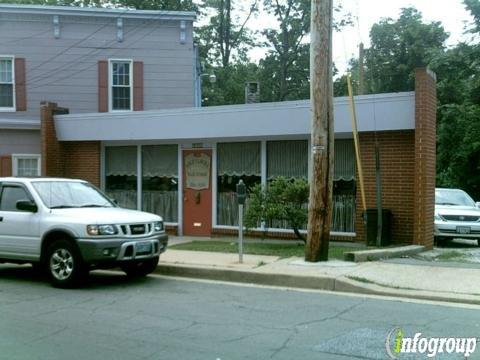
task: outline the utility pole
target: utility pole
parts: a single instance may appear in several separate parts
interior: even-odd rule
[[[364,95],[364,48],[364,44],[360,42],[359,49],[359,90],[358,95]]]
[[[311,142],[312,176],[310,183],[310,192],[308,212],[308,231],[305,255],[305,260],[310,262],[327,261],[332,215],[333,167],[334,134],[333,117],[332,26],[333,0],[311,0],[311,31],[310,64],[312,118]]]

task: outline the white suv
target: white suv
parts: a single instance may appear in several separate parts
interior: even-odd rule
[[[165,251],[168,240],[162,218],[153,214],[121,208],[99,190],[87,182],[80,180],[45,178],[0,178],[0,262],[31,263],[42,269],[46,269],[53,284],[60,287],[69,287],[78,285],[87,277],[89,270],[97,268],[110,268],[118,266],[130,276],[144,276],[152,272],[157,266],[160,254]]]
[[[435,209],[434,234],[437,242],[450,239],[457,238],[476,239],[480,247],[480,203],[475,203],[473,199],[465,192],[459,189],[451,189],[437,188],[435,191]]]

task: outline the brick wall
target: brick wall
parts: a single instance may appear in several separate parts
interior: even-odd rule
[[[415,115],[416,124],[415,131],[415,158],[416,162],[415,171],[415,180],[414,189],[415,193],[414,212],[414,234],[413,243],[427,246],[429,248],[433,247],[435,182],[436,172],[436,75],[427,69],[416,69],[416,78],[415,101],[416,102]]]
[[[413,239],[413,228],[414,182],[415,160],[415,132],[411,130],[399,131],[377,132],[376,137],[379,146],[382,190],[382,208],[392,210],[392,242],[397,243],[411,243]],[[375,134],[371,132],[359,133],[366,199],[368,209],[376,207],[375,138]],[[363,221],[363,212],[360,187],[357,181],[357,196],[356,221],[355,228],[357,235],[357,241],[366,241],[366,233]]]
[[[91,142],[62,142],[63,151],[64,171],[64,177],[82,179],[88,181],[98,187],[100,186],[100,160],[101,154],[100,147],[100,143],[95,141]]]
[[[58,177],[63,177],[63,171],[62,152],[61,145],[57,139],[53,115],[53,113],[57,108],[57,104],[50,102],[42,102],[40,111],[41,117],[41,129],[40,133],[41,139],[41,149],[42,159],[41,172],[43,176]]]
[[[41,139],[42,161],[42,174],[45,176],[75,178],[86,180],[97,186],[100,186],[100,160],[101,154],[99,142],[59,142],[56,135],[53,113],[59,109],[55,103],[44,102],[41,106]]]

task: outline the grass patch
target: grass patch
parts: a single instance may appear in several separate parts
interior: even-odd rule
[[[458,251],[452,250],[454,251],[449,251],[441,253],[441,254],[436,257],[436,260],[445,261],[456,260],[461,259],[465,257],[464,254]]]
[[[281,258],[296,257],[304,257],[305,254],[304,245],[296,243],[275,244],[269,243],[244,243],[243,248],[245,254],[256,255],[277,256]],[[238,253],[238,247],[236,242],[216,241],[193,241],[193,242],[171,246],[170,248],[176,250],[202,251],[211,252]],[[345,251],[346,252],[358,250],[358,248],[330,245],[329,250],[329,258],[334,259],[339,259],[343,260]]]

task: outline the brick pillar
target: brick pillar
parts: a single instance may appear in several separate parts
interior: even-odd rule
[[[48,102],[42,102],[40,111],[41,123],[41,143],[42,165],[42,176],[57,177],[62,177],[64,176],[62,147],[56,136],[54,117],[55,112],[61,112],[65,113],[66,109],[58,108],[56,103]]]
[[[424,245],[429,248],[433,248],[435,183],[436,171],[436,75],[426,68],[416,69],[415,102],[415,180],[414,189],[415,193],[414,210],[414,244]]]
[[[100,188],[101,144],[97,141],[83,141],[79,142],[62,142],[64,161],[65,176],[71,178],[76,178],[86,180]]]

